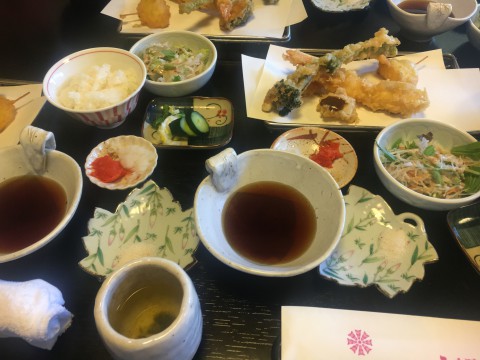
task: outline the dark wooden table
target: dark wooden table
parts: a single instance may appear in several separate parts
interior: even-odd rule
[[[196,254],[199,263],[188,271],[198,291],[204,318],[204,336],[195,359],[264,359],[277,358],[281,326],[280,311],[283,305],[312,306],[473,320],[480,321],[480,278],[455,242],[448,229],[445,212],[432,212],[414,208],[393,197],[381,184],[373,169],[372,148],[376,131],[339,131],[355,148],[359,161],[358,171],[352,183],[384,197],[395,213],[414,212],[424,220],[429,239],[437,250],[440,260],[427,266],[424,280],[414,284],[409,292],[389,299],[373,287],[366,288],[346,287],[321,277],[316,269],[302,275],[283,279],[257,277],[234,270],[219,262],[200,245]],[[83,194],[74,218],[62,233],[47,246],[26,257],[0,265],[0,279],[18,281],[42,278],[62,290],[67,309],[75,315],[72,326],[61,336],[51,352],[36,348],[19,339],[0,339],[0,359],[109,359],[108,355],[97,333],[93,316],[94,299],[101,283],[79,267],[77,263],[87,255],[81,242],[96,206],[113,211],[130,191],[109,191],[91,184],[85,176]],[[2,19],[0,26],[0,78],[40,82],[50,66],[65,55],[88,47],[111,46],[128,49],[136,40],[118,33],[119,21],[100,14],[107,0],[53,0],[46,2],[31,0],[17,0],[0,4]],[[438,48],[456,56],[460,67],[480,67],[480,54],[468,43],[463,26],[440,36],[430,43],[418,44],[406,41],[389,15],[384,0],[376,0],[368,11],[349,14],[324,14],[313,7],[309,0],[304,0],[309,18],[291,27],[291,40],[281,46],[315,49],[332,49],[369,38],[382,25],[402,40],[401,51],[421,51]],[[240,54],[264,57],[269,43],[242,43],[218,43],[219,61],[212,79],[197,95],[227,97],[233,102],[235,110],[235,126],[231,145],[238,153],[251,149],[269,147],[281,131],[269,129],[263,122],[247,118],[246,114]],[[136,109],[122,126],[111,130],[102,130],[84,125],[73,120],[47,103],[33,124],[56,134],[57,149],[71,155],[82,167],[90,150],[104,139],[124,134],[139,135],[146,105],[154,96],[144,90]],[[220,150],[163,150],[158,150],[158,165],[151,177],[159,186],[168,188],[184,209],[192,206],[196,187],[206,175],[204,161]]]

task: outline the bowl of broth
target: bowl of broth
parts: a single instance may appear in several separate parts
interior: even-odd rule
[[[308,271],[316,267],[333,251],[339,240],[343,229],[345,217],[345,206],[342,194],[336,182],[327,170],[319,166],[313,161],[300,155],[269,149],[257,149],[235,155],[233,167],[224,166],[220,163],[218,167],[235,176],[228,189],[219,188],[212,173],[203,180],[197,189],[194,201],[194,214],[198,234],[203,244],[216,258],[232,268],[255,275],[275,277],[294,276]]]
[[[467,22],[474,14],[477,6],[476,0],[450,0],[443,2],[424,0],[386,0],[391,15],[397,24],[400,26],[402,35],[411,40],[422,42],[430,41],[435,36],[455,28]]]
[[[11,261],[27,255],[39,249],[54,239],[65,227],[74,215],[82,193],[82,174],[79,166],[74,159],[64,153],[54,150],[48,151],[46,157],[46,169],[42,175],[37,175],[30,165],[21,145],[0,148],[0,263]]]

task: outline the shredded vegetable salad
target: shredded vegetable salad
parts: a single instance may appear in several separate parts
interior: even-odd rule
[[[476,142],[456,147],[449,150],[442,148],[433,138],[433,133],[418,135],[414,140],[399,139],[393,143],[391,147],[387,149],[380,148],[382,155],[382,162],[388,172],[402,184],[410,189],[422,194],[436,198],[451,199],[468,196],[480,191],[480,143]]]
[[[142,58],[146,66],[148,79],[160,82],[177,82],[191,78],[203,72],[209,59],[209,49],[201,49],[196,51],[184,46],[178,46],[165,42],[148,47],[143,53]]]

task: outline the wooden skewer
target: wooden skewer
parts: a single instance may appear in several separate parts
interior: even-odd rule
[[[19,100],[23,98],[29,94],[31,93],[29,92],[28,92],[24,94],[12,101],[13,104]]]
[[[415,65],[417,65],[424,61],[424,60],[428,58],[428,56],[425,56],[425,57],[416,62]]]
[[[123,19],[124,19],[129,16],[137,15],[137,12],[134,13],[120,14],[120,18]]]

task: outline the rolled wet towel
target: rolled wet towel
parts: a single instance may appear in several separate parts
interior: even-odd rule
[[[31,281],[21,282],[12,282],[0,280],[0,337],[20,337],[32,345],[44,349],[51,349],[60,335],[70,326],[73,316],[64,306],[64,300],[62,294],[56,287],[41,279],[36,279]]]

